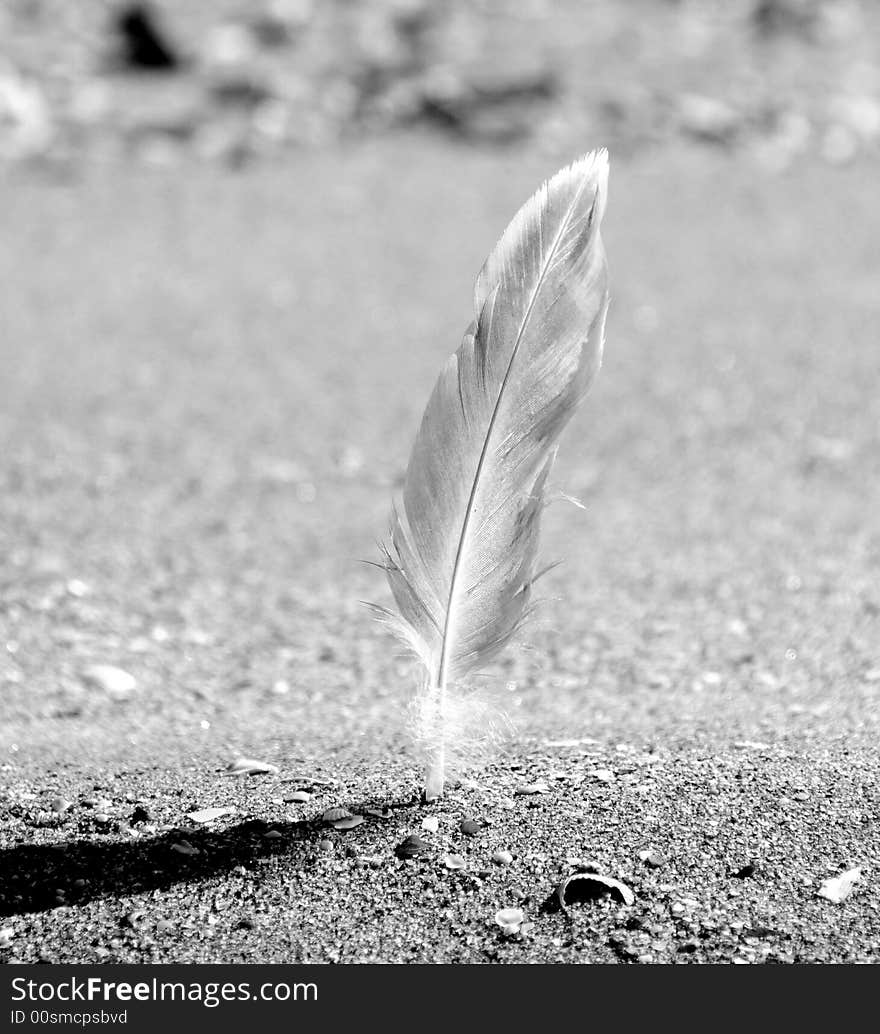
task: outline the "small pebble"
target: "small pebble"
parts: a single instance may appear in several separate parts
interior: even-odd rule
[[[593,860],[588,860],[573,856],[567,856],[565,859],[566,864],[579,872],[596,874],[601,873],[601,865],[597,862]]]
[[[503,849],[495,851],[492,855],[492,861],[497,864],[503,866],[511,864],[513,860],[513,856],[511,852]]]
[[[199,824],[207,824],[219,818],[235,813],[236,809],[231,807],[212,807],[187,813],[186,817],[192,821]]]
[[[88,667],[83,675],[84,681],[95,688],[115,696],[126,696],[137,688],[137,680],[128,672],[120,668],[110,665],[99,664]]]
[[[50,809],[55,813],[61,815],[68,811],[72,806],[72,802],[61,796],[57,796],[52,798],[49,804]]]
[[[529,784],[522,784],[516,787],[514,793],[518,796],[529,796],[539,794],[547,793],[551,787],[544,781],[537,781]]]
[[[311,794],[305,791],[296,791],[283,798],[283,803],[308,803],[311,799]]]
[[[665,865],[667,860],[661,853],[648,849],[639,851],[639,858],[650,868],[659,868]]]
[[[439,818],[435,816],[428,816],[423,819],[421,826],[422,829],[430,833],[436,833],[439,828]]]
[[[480,819],[467,818],[461,821],[460,826],[460,831],[467,836],[474,836],[481,832],[485,825],[484,821]]]
[[[137,806],[132,813],[129,819],[129,824],[132,825],[145,824],[152,821],[152,816],[148,809],[142,806]]]

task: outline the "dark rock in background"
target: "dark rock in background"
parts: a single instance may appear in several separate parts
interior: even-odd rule
[[[123,7],[113,19],[114,31],[118,40],[118,57],[121,64],[130,69],[166,72],[176,70],[181,63],[173,45],[157,21],[157,17],[151,5],[144,3],[134,3]]]

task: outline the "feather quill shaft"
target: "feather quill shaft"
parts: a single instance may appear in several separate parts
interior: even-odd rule
[[[487,259],[474,285],[474,319],[457,351],[446,362],[426,408],[408,463],[401,501],[392,508],[391,541],[384,549],[384,565],[398,612],[374,608],[425,665],[425,686],[419,706],[419,722],[428,762],[425,792],[428,801],[443,793],[449,750],[459,732],[451,728],[449,690],[500,653],[526,618],[537,559],[538,534],[545,487],[561,433],[595,377],[601,362],[608,297],[606,260],[600,232],[607,191],[607,152],[590,153],[553,176],[520,209]]]

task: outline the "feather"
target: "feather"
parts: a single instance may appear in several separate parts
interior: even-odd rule
[[[389,544],[383,547],[384,567],[398,611],[373,608],[422,662],[425,677],[418,722],[427,756],[426,799],[442,794],[449,754],[459,733],[453,726],[448,692],[502,651],[527,616],[535,571],[543,496],[561,432],[594,379],[601,362],[608,297],[606,260],[599,230],[607,193],[608,153],[601,149],[576,161],[546,182],[517,213],[484,265],[474,285],[474,318],[459,348],[445,364],[428,403],[409,460],[401,500],[393,506]]]

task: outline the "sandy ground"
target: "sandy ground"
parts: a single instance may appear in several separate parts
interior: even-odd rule
[[[388,599],[380,574],[357,560],[373,558],[433,376],[468,322],[472,279],[504,224],[541,178],[571,156],[461,150],[417,136],[312,156],[237,174],[203,168],[101,174],[55,183],[8,175],[0,309],[0,679],[3,697],[0,886],[4,958],[25,961],[875,961],[880,932],[877,740],[880,684],[880,476],[874,168],[868,162],[837,170],[809,162],[775,178],[707,150],[660,150],[614,164],[606,234],[614,288],[605,369],[563,444],[555,485],[586,503],[549,510],[542,554],[564,562],[546,578],[543,615],[494,673],[517,729],[501,755],[430,809],[418,804],[418,774],[402,721],[412,674],[358,601]],[[606,899],[553,913],[542,907],[563,874],[589,861],[633,888],[633,906]],[[863,877],[843,904],[816,897],[822,880],[857,866]],[[119,665],[138,681],[120,693],[88,676],[93,664]],[[239,755],[274,763],[277,773],[227,778],[224,767]],[[521,907],[530,926],[506,939],[492,919],[501,907]],[[335,805],[366,815],[349,833],[324,827],[320,816]],[[394,849],[411,832],[424,837],[425,855],[401,862]],[[237,809],[203,828],[185,814],[215,805]],[[458,825],[470,816],[489,823],[470,837]],[[446,854],[462,855],[466,869],[448,869]]]

